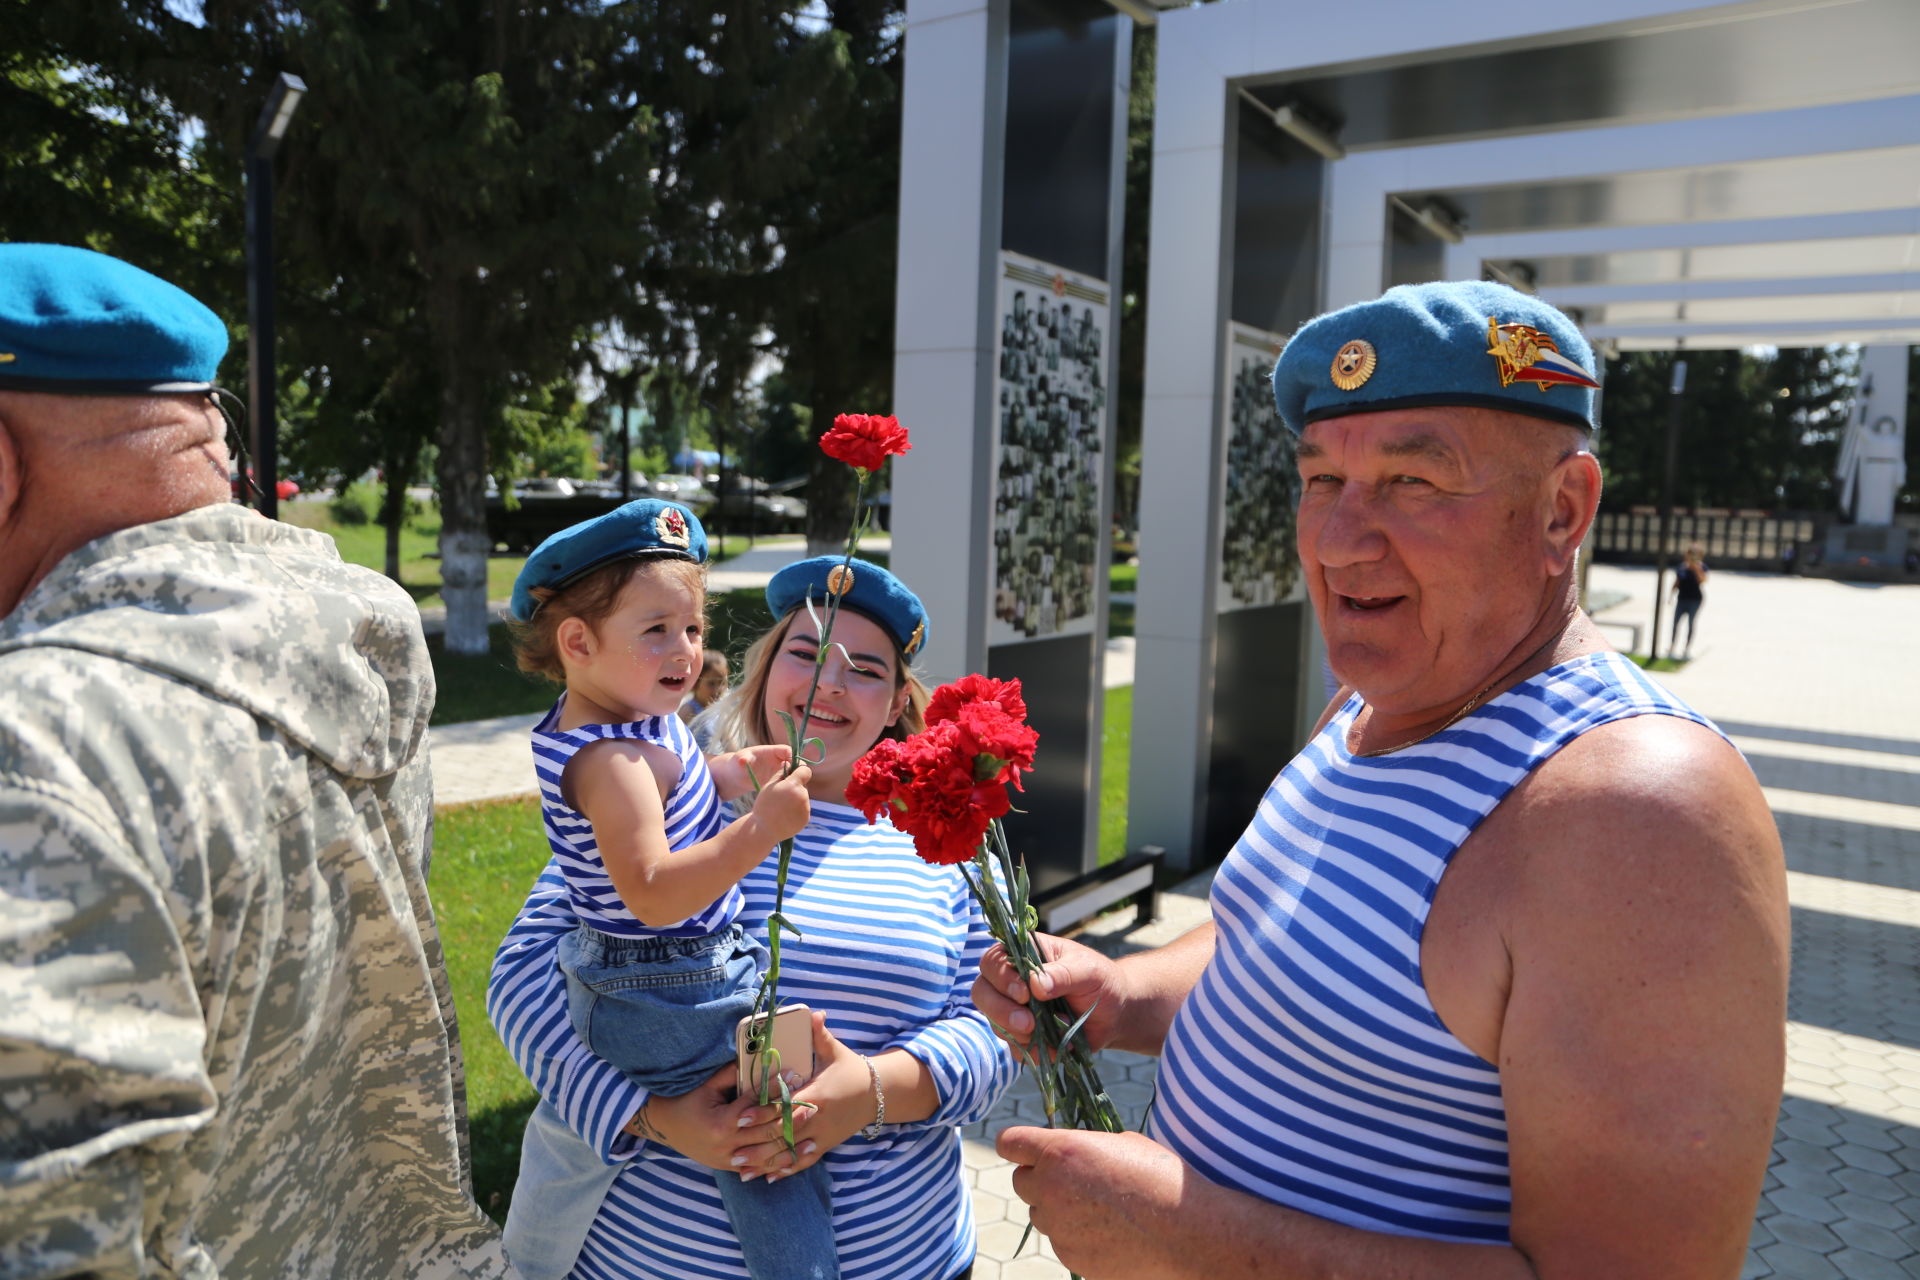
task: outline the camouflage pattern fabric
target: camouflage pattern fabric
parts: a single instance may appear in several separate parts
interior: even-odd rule
[[[386,578],[341,562],[329,539],[224,504],[113,534],[72,553],[0,623],[0,1276],[360,1277],[511,1276],[495,1231],[470,1198],[461,1067],[453,1006],[425,884],[433,812],[424,733],[435,690],[415,606]]]

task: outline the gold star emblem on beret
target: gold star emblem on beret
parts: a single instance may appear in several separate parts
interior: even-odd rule
[[[1348,391],[1356,390],[1369,380],[1378,363],[1377,355],[1372,345],[1365,340],[1355,339],[1344,344],[1334,356],[1331,369],[1331,379],[1337,388]]]
[[[665,545],[686,549],[690,547],[690,534],[685,517],[679,510],[669,507],[657,513],[655,520],[655,536]]]

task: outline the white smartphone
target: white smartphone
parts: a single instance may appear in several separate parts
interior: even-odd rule
[[[771,1047],[778,1051],[779,1070],[797,1072],[803,1081],[811,1078],[814,1068],[811,1011],[808,1005],[794,1003],[780,1007],[773,1016]],[[737,1088],[740,1094],[758,1096],[758,1078],[755,1061],[748,1048],[748,1040],[752,1028],[753,1016],[740,1018],[736,1025]]]

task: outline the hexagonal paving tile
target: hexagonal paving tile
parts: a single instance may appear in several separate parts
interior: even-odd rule
[[[1767,1219],[1766,1225],[1777,1239],[1817,1254],[1825,1254],[1843,1247],[1843,1241],[1826,1226],[1793,1213],[1780,1213]]]
[[[1907,1258],[1912,1252],[1911,1248],[1893,1231],[1885,1227],[1858,1220],[1842,1220],[1833,1225],[1833,1232],[1850,1247],[1893,1260]]]
[[[1843,1274],[1821,1254],[1811,1252],[1789,1243],[1779,1242],[1759,1250],[1758,1255],[1769,1269],[1769,1273],[1785,1280],[1835,1280]]]
[[[1848,1249],[1828,1256],[1827,1260],[1850,1280],[1909,1280],[1916,1273],[1905,1265],[1878,1255],[1853,1249]]]

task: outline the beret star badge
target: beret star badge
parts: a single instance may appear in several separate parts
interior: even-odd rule
[[[668,508],[659,513],[655,519],[655,534],[663,544],[683,549],[689,548],[690,542],[690,535],[685,517],[678,509]]]
[[[1488,317],[1488,354],[1494,357],[1502,388],[1519,381],[1534,382],[1544,394],[1555,385],[1570,385],[1597,389],[1599,384],[1575,362],[1560,354],[1557,345],[1551,337],[1535,328],[1520,324],[1500,325],[1495,317]]]
[[[1374,372],[1378,362],[1375,348],[1365,340],[1355,339],[1344,344],[1335,355],[1331,367],[1331,380],[1340,390],[1353,391],[1366,383]]]

